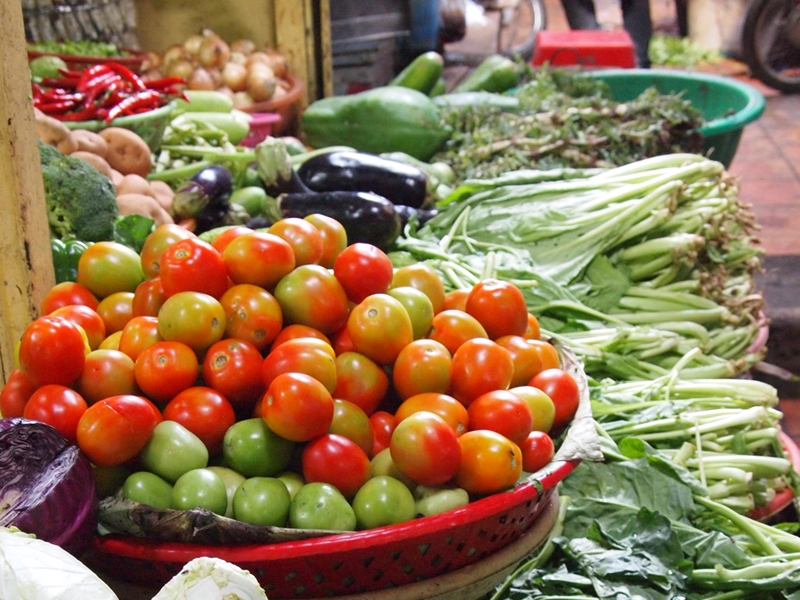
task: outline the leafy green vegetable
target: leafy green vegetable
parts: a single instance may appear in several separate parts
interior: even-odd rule
[[[27,44],[27,50],[36,52],[98,57],[120,57],[129,56],[130,53],[111,43],[88,40],[71,40],[67,41],[41,40],[42,41],[31,42]]]
[[[135,214],[119,216],[114,222],[114,231],[113,236],[114,240],[131,248],[140,253],[146,239],[154,229],[155,223],[153,219],[142,215]]]

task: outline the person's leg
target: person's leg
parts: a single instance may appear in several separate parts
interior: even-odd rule
[[[637,66],[644,68],[650,68],[650,61],[648,56],[648,52],[650,41],[652,34],[652,25],[649,0],[621,0],[621,5],[623,16],[623,25],[625,29],[630,35],[634,44],[637,63]]]
[[[580,30],[591,29],[599,29],[600,25],[597,21],[595,13],[595,6],[593,0],[561,0],[570,29]]]

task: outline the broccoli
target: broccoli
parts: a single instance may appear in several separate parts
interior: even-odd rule
[[[112,240],[114,223],[118,215],[115,188],[111,180],[83,160],[63,154],[53,147],[39,141],[40,157],[51,237],[60,239],[71,237],[86,241]]]

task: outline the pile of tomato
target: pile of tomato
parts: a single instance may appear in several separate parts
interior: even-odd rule
[[[447,291],[437,272],[423,263],[396,268],[384,251],[365,243],[348,244],[343,227],[332,218],[316,215],[285,219],[263,231],[231,226],[208,241],[176,225],[160,225],[147,239],[140,253],[115,242],[96,242],[81,255],[76,281],[56,284],[43,299],[40,317],[29,325],[19,341],[17,365],[0,394],[0,413],[47,422],[82,449],[99,471],[117,473],[114,485],[129,499],[161,508],[203,508],[250,523],[321,529],[364,529],[436,513],[512,487],[524,472],[534,472],[550,462],[555,448],[549,433],[566,427],[579,405],[579,386],[562,366],[556,348],[541,339],[537,318],[529,313],[522,292],[511,283],[492,279],[479,281],[472,288]]]

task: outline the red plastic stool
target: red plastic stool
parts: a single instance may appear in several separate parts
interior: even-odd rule
[[[574,65],[585,67],[608,67],[631,68],[636,66],[633,41],[626,30],[579,30],[557,31],[543,30],[538,33],[532,64],[538,66],[548,62],[552,67]]]

